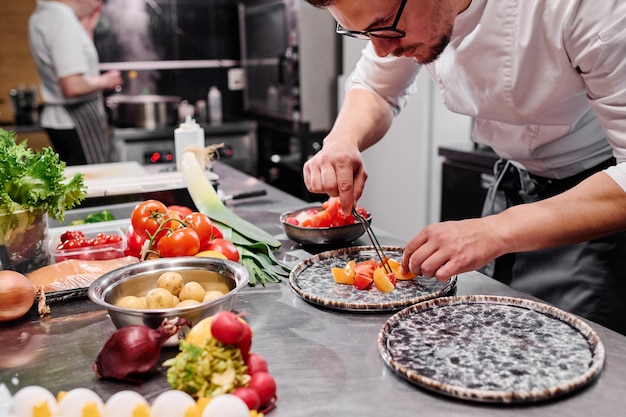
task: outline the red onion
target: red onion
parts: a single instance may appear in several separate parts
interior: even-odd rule
[[[117,330],[106,342],[93,365],[94,372],[100,377],[132,381],[138,381],[138,377],[150,371],[156,364],[159,359],[162,345],[183,326],[191,327],[191,322],[184,318],[175,318],[170,320],[165,319],[159,328],[153,329],[143,325],[128,325]]]

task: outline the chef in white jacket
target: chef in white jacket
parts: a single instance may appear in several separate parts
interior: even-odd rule
[[[338,117],[321,150],[304,167],[305,183],[311,192],[340,196],[342,207],[349,209],[361,195],[368,175],[360,153],[381,139],[411,93],[417,73],[424,68],[438,86],[446,106],[452,111],[475,117],[472,140],[492,148],[502,159],[494,166],[496,180],[489,193],[482,218],[432,224],[417,232],[404,248],[403,268],[442,280],[459,273],[479,269],[516,288],[626,334],[626,120],[626,2],[618,0],[589,1],[570,0],[306,0],[315,6],[327,8],[338,22],[337,33],[369,40],[357,65],[347,83],[347,92]]]

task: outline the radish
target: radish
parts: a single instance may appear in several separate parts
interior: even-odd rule
[[[249,353],[246,363],[248,370],[248,374],[252,376],[253,375],[258,372],[268,372],[268,366],[267,362],[264,357],[259,354],[255,353]]]
[[[214,338],[220,342],[226,344],[236,344],[240,342],[244,336],[246,324],[242,323],[236,315],[229,311],[220,311],[214,315],[211,324],[211,333]]]
[[[241,353],[242,357],[246,362],[251,348],[252,342],[252,332],[250,328],[247,323],[244,323],[244,331],[242,337],[237,344],[237,346]]]
[[[276,397],[276,392],[277,388],[276,383],[273,377],[267,372],[261,371],[254,373],[251,377],[248,387],[254,389],[259,395],[261,403],[261,406],[265,406],[272,400]]]
[[[250,410],[258,410],[261,405],[261,401],[258,393],[254,389],[247,387],[240,387],[233,390],[232,394],[242,399],[246,404]]]

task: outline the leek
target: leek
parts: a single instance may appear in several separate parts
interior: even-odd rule
[[[214,224],[219,228],[227,239],[231,241],[237,246],[240,253],[241,261],[242,265],[248,269],[250,276],[249,285],[254,286],[258,283],[264,286],[267,282],[274,283],[281,282],[283,278],[288,278],[291,268],[276,258],[273,252],[273,248],[266,244],[261,242],[252,242],[227,226],[217,221],[213,220]]]
[[[249,285],[254,286],[258,283],[262,285],[280,282],[289,275],[290,268],[278,260],[272,251],[281,245],[280,241],[258,227],[238,216],[223,204],[214,188],[206,177],[194,154],[190,152],[184,152],[181,161],[184,179],[191,197],[198,211],[210,217],[213,222],[220,230],[225,238],[233,242],[240,252],[240,262],[249,271],[250,277]]]
[[[187,151],[183,153],[181,162],[184,180],[187,186],[190,195],[194,203],[199,211],[207,215],[212,219],[222,223],[253,242],[261,242],[273,248],[279,247],[282,243],[265,231],[240,217],[223,204],[218,195],[215,189],[205,175],[203,170],[192,152]]]

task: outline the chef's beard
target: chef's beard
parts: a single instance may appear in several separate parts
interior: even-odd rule
[[[411,56],[420,64],[428,64],[434,62],[443,52],[451,40],[454,26],[454,20],[456,15],[452,7],[452,2],[446,2],[442,1],[437,3],[432,13],[431,20],[434,30],[441,33],[438,39],[433,38],[431,43],[429,38],[426,43],[420,43],[405,47],[399,48],[394,51],[393,55],[398,56],[406,55]],[[413,55],[409,55],[412,51]]]
[[[428,64],[434,62],[443,52],[451,40],[452,28],[449,31],[441,36],[438,43],[428,49],[425,53],[418,55],[413,55],[413,58],[420,64]],[[415,50],[416,52],[421,48],[422,44],[414,44],[395,49],[393,55],[397,57],[403,56],[406,53]]]

